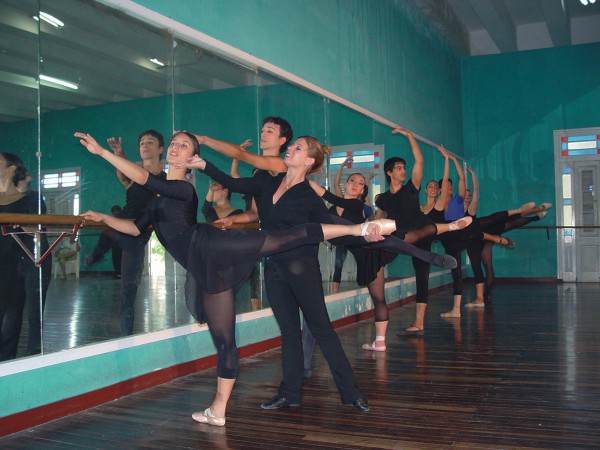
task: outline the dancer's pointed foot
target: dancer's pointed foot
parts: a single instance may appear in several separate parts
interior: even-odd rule
[[[545,211],[541,211],[537,213],[536,214],[539,219],[543,219],[547,214],[547,212]]]
[[[503,246],[509,249],[513,249],[515,248],[515,244],[513,240],[502,236],[498,236],[498,240],[496,244]]]
[[[389,219],[379,219],[371,221],[361,224],[361,236],[367,236],[372,230],[373,232],[373,227],[377,226],[379,229],[379,234],[384,235],[389,235],[396,231],[396,221]]]
[[[455,231],[463,229],[470,225],[472,222],[472,218],[471,216],[467,216],[450,223],[449,226],[449,230],[451,231]]]
[[[434,257],[431,262],[433,265],[447,269],[453,269],[457,267],[457,262],[455,258],[450,255],[444,254],[437,254],[433,253]]]
[[[552,203],[544,202],[546,203],[543,203],[538,207],[542,210],[540,211],[545,211],[551,209],[553,207]]]
[[[529,202],[525,204],[518,208],[518,212],[522,214],[523,213],[534,208],[535,206],[535,202]]]

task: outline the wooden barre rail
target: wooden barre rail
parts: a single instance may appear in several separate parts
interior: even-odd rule
[[[70,235],[76,235],[83,226],[88,229],[101,230],[110,229],[107,225],[101,222],[91,221],[87,221],[80,216],[60,215],[20,214],[0,213],[0,226],[3,236],[11,236],[18,244],[38,268],[44,260],[48,258],[53,251],[63,238]],[[56,238],[46,251],[37,259],[33,252],[24,244],[19,235],[24,233],[57,234]],[[259,223],[253,223],[251,224],[235,224],[229,228],[242,228],[259,229]],[[36,230],[16,231],[8,228],[21,228],[24,226],[28,228],[39,225],[45,228],[41,231]],[[213,225],[214,227],[222,228],[219,224]],[[65,227],[69,230],[65,232]],[[56,232],[51,230],[56,228]]]
[[[101,222],[85,220],[81,216],[63,215],[50,215],[0,213],[0,224],[16,227],[28,225],[41,225],[47,228],[63,228],[67,226],[71,228],[77,224],[80,228],[100,230],[110,229],[107,225]],[[234,224],[226,229],[259,229],[259,223],[250,223],[248,224]],[[213,224],[217,229],[222,227],[218,224]]]

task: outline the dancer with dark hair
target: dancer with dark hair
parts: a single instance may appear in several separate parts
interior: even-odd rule
[[[152,234],[152,230],[146,230],[141,234],[135,237],[112,231],[102,233],[91,254],[85,258],[84,263],[88,268],[102,259],[104,254],[113,248],[116,241],[121,249],[121,280],[119,322],[121,336],[132,335],[134,327],[134,302],[142,275],[146,246]],[[160,163],[161,156],[164,149],[164,138],[160,133],[152,129],[141,132],[138,138],[139,152],[144,168],[154,175],[164,178],[165,176]],[[116,175],[126,190],[126,203],[119,218],[132,219],[140,215],[155,195],[151,190],[134,182],[117,168]],[[115,156],[125,159],[125,155],[122,145],[122,139],[111,137],[107,141]]]
[[[47,258],[41,265],[41,271],[11,236],[0,236],[0,361],[16,358],[22,326],[24,309],[27,305],[29,336],[26,354],[30,356],[41,352],[41,318],[51,277],[52,257]],[[38,214],[40,210],[45,213],[45,203],[40,199],[37,192],[27,191],[31,176],[18,156],[12,153],[0,153],[0,213]],[[19,237],[31,254],[35,254],[35,245],[33,235],[25,233]],[[49,247],[47,239],[42,235],[40,241],[41,251],[45,252]],[[28,231],[19,227],[16,231]]]
[[[395,236],[390,236],[380,243],[366,247],[357,245],[347,247],[355,258],[357,265],[357,283],[361,286],[367,286],[374,305],[375,315],[375,340],[362,346],[363,350],[378,351],[386,351],[386,333],[389,321],[389,312],[385,298],[385,290],[384,267],[399,254],[405,253],[408,247],[407,243],[419,241],[424,230],[418,229],[405,231],[403,241]],[[316,193],[325,200],[333,205],[330,209],[331,214],[346,220],[351,223],[360,223],[365,221],[362,196],[365,179],[361,174],[356,173],[349,176],[343,198],[333,194],[317,184],[311,181],[311,186]],[[438,235],[463,226],[469,222],[464,220],[465,224],[449,224],[445,223],[435,224]],[[430,261],[446,267],[454,267],[456,262],[453,257],[448,257]],[[305,346],[305,359],[307,359],[307,347]]]
[[[85,219],[103,222],[122,233],[138,236],[151,224],[161,242],[172,256],[187,270],[188,280],[187,303],[195,317],[201,316],[205,319],[217,350],[217,391],[214,402],[202,412],[193,413],[193,419],[199,422],[217,426],[225,425],[225,411],[238,371],[238,355],[235,339],[235,312],[233,286],[248,276],[257,258],[275,253],[281,254],[295,247],[303,248],[323,240],[345,235],[368,236],[372,241],[381,239],[380,231],[393,230],[394,223],[386,222],[350,226],[310,224],[279,231],[239,230],[223,231],[205,223],[196,223],[198,199],[194,188],[187,180],[188,167],[195,166],[188,161],[202,161],[198,156],[199,145],[194,135],[186,132],[175,133],[170,142],[167,155],[170,170],[165,180],[101,147],[90,135],[78,132],[74,134],[89,152],[102,157],[133,181],[159,194],[152,200],[147,208],[134,222],[91,211],[81,214]],[[348,389],[354,385],[350,381]]]
[[[388,217],[395,220],[397,228],[395,235],[403,239],[407,239],[409,230],[420,230],[419,234],[414,234],[407,241],[426,251],[430,251],[432,242],[435,236],[443,232],[458,230],[468,226],[471,222],[471,218],[463,217],[454,224],[436,224],[421,211],[419,201],[420,186],[423,178],[423,158],[419,145],[411,132],[401,127],[397,127],[392,130],[392,134],[402,134],[409,140],[414,160],[414,164],[410,179],[406,182],[406,162],[403,158],[395,157],[389,158],[384,165],[384,169],[389,186],[389,190],[381,194],[378,198],[376,204],[378,208],[376,218]],[[416,318],[411,326],[399,331],[398,335],[424,335],[424,318],[427,305],[430,264],[413,256],[412,261],[415,272],[416,284]]]

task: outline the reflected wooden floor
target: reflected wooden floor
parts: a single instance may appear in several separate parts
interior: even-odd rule
[[[482,310],[464,311],[461,319],[441,320],[439,313],[449,309],[452,302],[450,289],[431,295],[425,337],[397,338],[394,331],[409,323],[414,313],[414,303],[392,311],[386,353],[370,353],[360,349],[361,344],[373,339],[374,328],[371,320],[337,330],[362,388],[372,404],[371,413],[359,413],[351,407],[341,405],[325,361],[317,350],[314,359],[314,377],[303,384],[303,407],[277,411],[262,411],[258,404],[275,394],[280,380],[280,350],[275,350],[242,360],[241,374],[230,403],[226,428],[216,428],[195,423],[190,419],[191,412],[207,407],[214,393],[215,370],[205,371],[60,420],[0,439],[0,447],[13,449],[68,448],[144,448],[148,449],[217,448],[249,449],[298,448],[322,449],[399,448],[600,448],[600,284],[497,284],[492,305]]]

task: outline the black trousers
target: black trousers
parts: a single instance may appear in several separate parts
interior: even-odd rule
[[[297,257],[288,253],[266,258],[265,271],[265,281],[268,298],[281,331],[282,341],[282,357],[283,379],[280,385],[279,394],[291,401],[301,403],[301,387],[303,371],[303,355],[301,337],[300,310],[303,314],[307,324],[315,338],[319,343],[322,352],[329,365],[335,383],[340,393],[343,403],[350,403],[361,397],[362,393],[356,383],[355,376],[337,335],[331,325],[325,303],[319,264],[317,256],[305,256]]]

